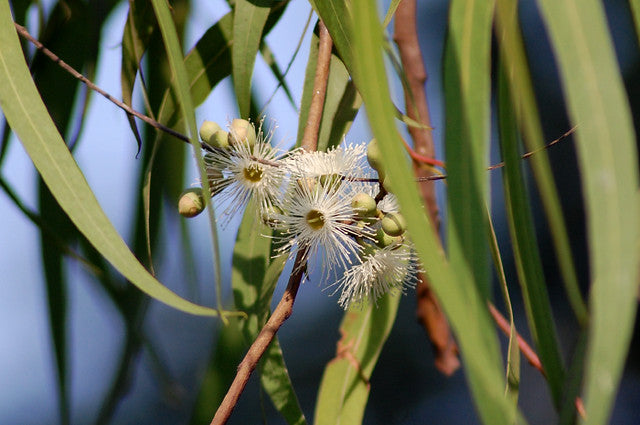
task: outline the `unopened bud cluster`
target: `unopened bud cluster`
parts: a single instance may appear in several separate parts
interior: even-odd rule
[[[200,137],[207,146],[205,160],[212,197],[217,205],[224,205],[223,222],[242,212],[250,200],[256,211],[256,219],[275,230],[273,238],[280,244],[279,252],[293,257],[298,250],[304,253],[303,263],[308,263],[311,270],[319,260],[323,283],[340,293],[339,304],[344,308],[376,301],[386,293],[402,291],[408,286],[415,285],[417,270],[415,255],[406,233],[406,223],[387,184],[380,153],[375,139],[368,145],[341,146],[326,152],[309,152],[300,149],[289,152],[282,152],[271,145],[273,130],[263,133],[261,121],[257,131],[252,123],[246,120],[234,119],[225,131],[216,123],[205,121],[200,128]],[[182,216],[191,217],[202,211],[204,203],[198,203],[201,192],[191,189],[182,194],[179,209]],[[371,168],[376,171],[387,193],[383,196],[378,190],[380,186],[371,175]]]

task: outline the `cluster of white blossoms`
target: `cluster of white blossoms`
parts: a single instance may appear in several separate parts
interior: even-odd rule
[[[263,132],[261,122],[257,131],[249,121],[234,119],[226,131],[213,122],[204,121],[199,133],[206,151],[205,161],[212,196],[217,200],[224,201],[223,223],[243,210],[251,198],[257,206],[256,216],[273,229],[275,240],[279,242],[279,253],[294,257],[296,252],[303,252],[303,264],[314,265],[319,258],[321,266],[321,278],[328,288],[334,288],[333,294],[340,293],[338,303],[345,309],[352,305],[360,306],[377,301],[384,294],[402,292],[407,288],[415,286],[418,270],[417,259],[406,234],[404,218],[399,212],[395,198],[378,180],[384,181],[375,139],[369,144],[335,148],[326,152],[310,152],[300,149],[285,153],[272,146],[273,131]],[[184,216],[192,217],[202,211],[204,204],[197,189],[189,189],[181,198],[179,209]],[[367,162],[378,174],[378,178],[373,177]]]

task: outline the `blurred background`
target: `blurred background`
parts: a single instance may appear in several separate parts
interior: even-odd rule
[[[39,230],[3,191],[0,195],[0,424],[59,424],[56,365],[48,314],[47,290]],[[107,424],[188,424],[208,360],[226,350],[224,345],[215,346],[222,325],[219,320],[189,316],[151,300],[141,320],[146,338],[137,355],[132,356],[120,399]],[[424,330],[415,322],[415,293],[409,290],[402,300],[397,321],[374,372],[365,419],[366,424],[474,424],[477,420],[462,370],[447,378],[434,369],[432,351]],[[93,274],[75,259],[65,256],[62,263],[68,296],[66,363],[72,424],[100,423],[99,415],[128,348],[125,321]],[[85,121],[74,148],[75,157],[107,215],[130,245],[137,243],[131,233],[136,221],[142,160],[123,111],[101,97],[93,94],[85,111],[79,93],[74,103],[74,119],[84,116]],[[300,290],[293,314],[278,334],[293,384],[308,420],[312,420],[317,390],[325,364],[334,356],[342,310],[311,274]],[[159,197],[158,233],[152,260],[160,280],[182,296],[211,306],[214,302],[214,280],[209,225],[205,214],[187,222],[177,214],[176,201],[165,194]],[[547,139],[551,142],[569,129],[553,58],[534,1],[521,1],[521,17]],[[438,157],[442,159],[443,111],[441,63],[449,2],[431,0],[420,2],[417,16],[421,46],[429,76],[427,87]],[[267,39],[281,70],[286,68],[301,37],[302,46],[286,77],[293,99],[299,105],[315,15],[308,30],[303,31],[312,8],[304,1],[293,1]],[[570,138],[549,150],[584,289],[588,281],[582,202],[572,142]],[[639,50],[626,0],[605,1],[619,62],[624,75],[638,131],[640,104],[640,73]],[[298,113],[280,88],[268,106],[266,102],[278,84],[264,60],[258,56],[254,75],[255,99],[260,109],[265,107],[266,125],[277,124],[274,140],[286,147],[294,145],[298,128]],[[94,82],[119,99],[122,32],[129,6],[121,1],[107,14],[100,40]],[[577,329],[562,290],[540,206],[534,204],[538,227],[538,237],[559,332],[567,361],[576,343]],[[14,137],[6,141],[1,176],[29,209],[36,211],[41,203],[36,170]],[[639,331],[637,326],[611,424],[640,424]],[[546,385],[540,374],[523,360],[519,404],[532,425],[557,422]],[[493,171],[493,214],[509,282],[519,331],[530,341],[511,257],[500,183],[500,171]],[[229,423],[236,424],[283,423],[253,375]],[[189,50],[207,29],[230,10],[226,2],[193,0],[187,10],[184,45]],[[231,80],[224,79],[197,110],[197,124],[206,119],[223,124],[237,116]],[[240,217],[220,230],[225,304],[231,305],[229,286],[232,248]],[[196,182],[196,167],[191,153],[174,155],[176,170],[185,172],[184,187]],[[362,110],[346,138],[349,143],[367,142],[371,136]],[[32,29],[37,27],[37,7],[31,5],[26,15]],[[193,258],[186,261],[184,235],[193,243]],[[444,222],[444,184],[438,185],[438,194]],[[396,104],[402,104],[402,88],[396,83]],[[278,300],[286,284],[280,281],[273,299]],[[78,128],[70,124],[66,139],[71,141]],[[45,15],[53,9],[53,1],[42,3]],[[499,162],[496,143],[491,162]],[[139,99],[135,109],[145,109]]]

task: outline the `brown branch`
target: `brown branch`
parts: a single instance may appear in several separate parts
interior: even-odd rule
[[[516,332],[517,340],[520,351],[531,365],[536,369],[546,378],[546,374],[537,354],[518,332]],[[488,307],[491,315],[497,325],[506,336],[510,338],[511,331],[509,322],[502,315],[492,303],[488,302]],[[581,397],[576,397],[574,404],[579,415],[584,419],[586,418],[586,414]]]
[[[236,376],[214,416],[211,425],[225,424],[230,416],[253,371],[279,329],[286,320],[291,316],[296,296],[305,270],[304,261],[306,250],[301,248],[297,254],[292,272],[286,289],[280,301],[267,322],[258,335],[238,367]]]
[[[546,377],[546,374],[538,357],[535,352],[519,333],[517,333],[517,341],[521,352],[532,366],[539,371],[542,375]],[[489,302],[488,306],[490,313],[497,325],[506,336],[510,337],[510,324],[502,315],[493,304]]]
[[[302,148],[308,151],[316,151],[318,136],[323,111],[329,72],[331,58],[331,54],[333,43],[328,31],[322,21],[319,21],[319,42],[318,55],[312,97],[304,132],[301,144]]]
[[[273,313],[252,344],[238,368],[236,376],[215,415],[210,425],[226,424],[253,371],[279,329],[292,313],[296,295],[306,268],[304,260],[307,254],[307,248],[301,247],[298,251],[288,285],[282,298]],[[317,146],[318,133],[323,110],[331,57],[332,41],[324,24],[320,21],[320,35],[318,57],[312,99],[309,114],[302,141],[302,147],[309,151],[315,151]]]
[[[409,126],[409,132],[414,142],[414,171],[418,180],[427,182],[419,186],[435,232],[439,235],[439,214],[433,180],[445,177],[432,175],[431,168],[423,166],[417,158],[434,158],[435,152],[427,99],[424,86],[427,80],[427,75],[418,41],[416,25],[416,0],[402,0],[396,11],[394,29],[394,40],[398,47],[401,60],[408,84],[404,92],[407,115],[414,120],[424,125],[424,128]],[[443,374],[450,375],[460,367],[456,345],[454,341],[446,318],[424,274],[420,274],[416,290],[417,296],[417,318],[427,332],[435,351],[435,365]]]
[[[137,117],[151,126],[168,134],[182,141],[191,144],[188,137],[133,109],[121,101],[115,98],[105,91],[100,88],[87,78],[65,62],[47,48],[30,34],[26,28],[14,22],[15,27],[19,35],[31,42],[36,48],[67,72],[93,90],[100,94],[108,100],[129,114]],[[208,150],[212,149],[207,145],[201,142],[201,148]]]

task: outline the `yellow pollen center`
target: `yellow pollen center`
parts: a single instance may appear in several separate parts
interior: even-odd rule
[[[245,179],[253,183],[259,182],[263,176],[263,168],[256,164],[251,164],[243,169],[243,172]]]
[[[308,212],[306,216],[306,221],[309,226],[313,230],[319,230],[324,226],[325,222],[325,218],[323,213],[315,209]]]

